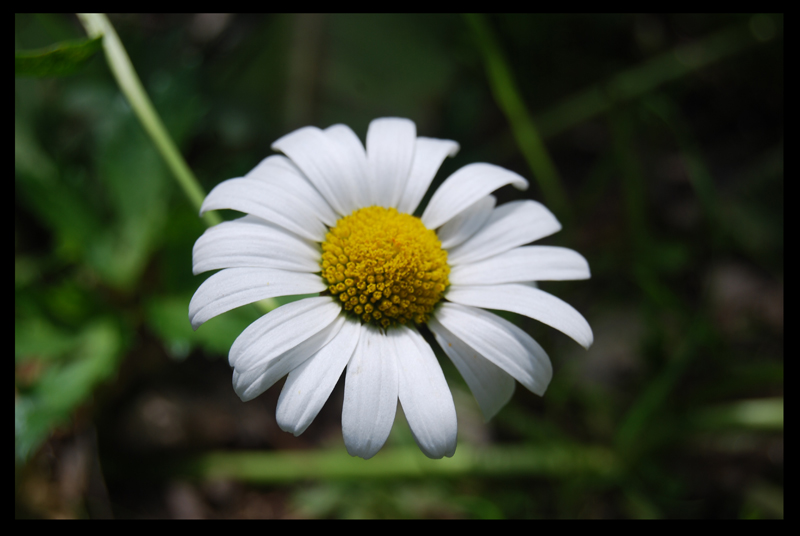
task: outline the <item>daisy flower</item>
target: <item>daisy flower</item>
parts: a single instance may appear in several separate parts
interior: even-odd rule
[[[247,216],[209,228],[196,242],[193,252],[193,273],[221,269],[201,284],[189,304],[189,318],[195,329],[210,318],[237,307],[270,297],[319,294],[280,306],[249,325],[234,342],[229,353],[235,391],[244,402],[253,399],[287,375],[277,406],[277,422],[283,430],[299,436],[317,415],[344,371],[345,376],[342,426],[344,441],[349,454],[367,459],[378,453],[389,435],[399,400],[418,447],[431,459],[454,455],[458,425],[453,399],[434,351],[417,329],[424,324],[467,382],[487,420],[509,401],[517,381],[534,393],[543,395],[553,374],[550,360],[540,345],[520,328],[483,308],[516,312],[554,327],[588,348],[594,339],[589,324],[571,305],[537,288],[534,281],[590,278],[589,265],[579,253],[559,247],[525,245],[561,230],[559,222],[542,204],[528,199],[497,206],[491,192],[507,184],[525,190],[529,183],[515,172],[482,162],[462,167],[443,182],[419,217],[413,216],[444,159],[460,150],[455,141],[417,137],[415,123],[403,118],[381,118],[370,122],[365,147],[348,126],[304,127],[277,140],[271,148],[284,154],[268,157],[245,176],[222,182],[207,195],[200,212],[222,209],[238,210]]]

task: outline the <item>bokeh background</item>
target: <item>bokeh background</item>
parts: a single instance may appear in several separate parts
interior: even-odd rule
[[[280,383],[254,401],[243,404],[233,392],[226,351],[242,329],[261,314],[254,306],[242,307],[192,331],[187,318],[188,301],[205,276],[191,275],[191,246],[205,229],[122,96],[101,51],[72,76],[15,78],[15,516],[26,518],[350,518],[783,518],[783,295],[783,17],[779,15],[491,15],[193,15],[115,15],[110,17],[166,127],[206,191],[225,179],[241,176],[270,154],[270,143],[298,126],[348,123],[363,140],[371,118],[400,115],[415,120],[419,135],[457,140],[462,151],[444,164],[435,184],[468,162],[489,161],[531,179],[529,191],[499,190],[500,202],[529,197],[549,204],[565,229],[540,243],[574,248],[588,259],[593,273],[590,281],[541,283],[541,287],[577,307],[594,327],[595,343],[587,352],[565,336],[532,320],[507,315],[539,340],[554,362],[554,380],[542,399],[519,387],[510,403],[488,424],[449,360],[438,354],[457,404],[460,443],[453,459],[429,462],[416,448],[400,411],[385,449],[369,462],[347,456],[341,436],[342,381],[314,423],[298,438],[279,430],[274,418]],[[15,48],[22,51],[87,36],[75,15],[15,15]]]

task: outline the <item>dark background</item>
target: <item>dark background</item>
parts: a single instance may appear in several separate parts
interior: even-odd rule
[[[418,452],[400,413],[385,450],[362,466],[351,465],[341,438],[341,383],[311,427],[297,439],[279,430],[274,419],[280,384],[246,405],[233,393],[226,356],[231,342],[259,313],[253,306],[232,311],[192,332],[187,316],[188,301],[203,278],[191,275],[191,246],[206,228],[174,181],[123,98],[100,52],[72,77],[15,79],[15,516],[38,518],[83,517],[337,518],[344,517],[509,518],[783,518],[783,17],[779,15],[498,15],[474,19],[448,15],[195,15],[118,15],[110,17],[161,117],[206,191],[223,180],[243,175],[269,154],[271,142],[300,125],[349,124],[362,139],[372,118],[397,115],[415,120],[419,135],[457,140],[462,151],[443,165],[434,186],[462,165],[483,160],[514,170],[532,181],[528,192],[501,189],[499,201],[529,197],[552,205],[565,230],[541,242],[576,249],[589,260],[593,279],[540,285],[582,311],[594,329],[596,343],[586,352],[562,334],[525,318],[513,318],[548,351],[556,372],[542,399],[520,387],[509,405],[485,424],[473,398],[449,361],[441,359],[459,411],[459,445],[452,464],[478,453],[495,464],[481,470],[464,467],[443,475]],[[77,18],[70,15],[16,15],[15,49],[31,49],[86,36]],[[567,203],[545,197],[512,125],[521,119],[535,124],[554,165]],[[490,45],[476,29],[476,21],[490,30],[514,83],[495,79],[485,62]],[[304,452],[320,473],[289,469],[279,482],[273,475],[286,452]],[[409,452],[416,471],[398,475],[392,454]],[[501,91],[512,92],[526,107],[504,114]]]

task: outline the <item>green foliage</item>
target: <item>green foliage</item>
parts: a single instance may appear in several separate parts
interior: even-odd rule
[[[160,296],[152,298],[146,305],[146,319],[148,327],[163,341],[172,355],[177,358],[185,358],[194,347],[201,347],[211,354],[226,355],[237,336],[258,317],[254,308],[243,308],[211,320],[195,332],[187,321],[187,312],[191,294],[186,294],[181,296]]]
[[[98,38],[61,42],[46,48],[31,50],[15,50],[15,76],[38,77],[51,77],[66,76],[74,74],[91,58],[99,51],[102,45],[102,36]]]
[[[35,517],[102,516],[93,508],[107,489],[107,515],[162,517],[189,513],[211,517],[504,517],[767,518],[783,516],[784,347],[783,16],[770,15],[500,15],[480,17],[399,15],[117,15],[110,18],[162,123],[206,191],[227,178],[241,176],[268,155],[273,141],[297,126],[348,123],[363,140],[369,120],[388,114],[413,118],[421,135],[458,140],[462,151],[444,164],[433,186],[468,162],[489,161],[533,178],[529,192],[498,191],[500,202],[526,197],[568,207],[564,230],[543,242],[575,249],[589,259],[592,280],[540,284],[584,313],[594,329],[596,344],[586,353],[562,335],[517,315],[503,314],[542,342],[555,366],[553,381],[542,399],[518,387],[509,405],[487,424],[451,363],[439,355],[458,407],[460,442],[454,459],[430,461],[420,454],[400,417],[386,448],[370,461],[350,458],[341,443],[341,385],[311,427],[297,439],[278,430],[274,417],[279,385],[245,405],[233,394],[225,356],[237,335],[261,313],[297,297],[236,309],[191,330],[187,305],[204,276],[192,276],[191,247],[205,229],[104,61],[89,61],[102,41],[85,39],[75,16],[17,14],[15,20],[16,68],[23,56],[28,74],[15,78],[15,452],[18,513]],[[59,507],[35,502],[44,490],[91,490]],[[59,481],[82,467],[64,452],[83,452],[93,468],[74,481]],[[96,434],[97,442],[84,452],[79,441]]]
[[[140,291],[143,273],[163,239],[173,187],[164,163],[130,109],[112,86],[91,78],[72,78],[60,94],[48,95],[41,83],[26,79],[16,79],[15,116],[15,156],[16,196],[51,237],[52,250],[42,263],[41,252],[19,257],[15,272],[17,311],[23,307],[31,315],[15,320],[16,366],[25,378],[15,402],[17,460],[24,460],[54,429],[68,423],[70,415],[89,400],[97,387],[115,374],[124,345],[118,325],[135,328],[137,322],[119,304],[103,305],[97,295],[106,292],[117,292],[123,302]],[[165,115],[178,140],[183,139],[203,113],[202,105],[190,97],[191,81],[184,78],[155,92],[156,102],[165,106]],[[47,65],[63,65],[58,73],[65,74],[68,60],[86,58],[102,44],[99,37],[83,44],[58,47],[44,54],[21,56],[41,59],[39,73]],[[81,275],[78,279],[60,279],[56,285],[44,283],[65,268]],[[188,298],[184,304],[183,319],[190,332],[187,316]],[[68,327],[58,328],[45,317],[49,316]],[[197,221],[195,233],[203,228]]]
[[[15,320],[15,356],[16,374],[15,383],[18,390],[15,394],[15,457],[17,462],[23,461],[35,451],[54,429],[66,425],[76,409],[89,398],[97,387],[116,373],[123,346],[118,327],[110,320],[99,320],[87,324],[78,332],[70,333],[46,322],[41,316]]]

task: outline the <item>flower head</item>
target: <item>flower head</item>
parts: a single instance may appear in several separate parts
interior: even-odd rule
[[[244,177],[223,181],[208,194],[201,211],[232,209],[248,215],[210,228],[196,242],[193,253],[193,273],[222,269],[200,285],[189,306],[189,317],[195,329],[208,319],[239,306],[277,296],[320,293],[279,307],[252,323],[235,341],[229,353],[234,389],[243,401],[253,399],[288,374],[278,402],[277,419],[281,429],[300,435],[315,418],[344,370],[345,386],[342,422],[344,440],[349,454],[370,458],[383,446],[391,429],[399,399],[416,442],[428,457],[453,456],[456,446],[457,425],[454,403],[434,351],[417,329],[424,323],[467,382],[488,420],[511,398],[516,381],[542,396],[553,374],[549,358],[539,344],[518,326],[482,308],[510,311],[533,318],[562,331],[588,349],[593,337],[587,321],[571,306],[536,287],[535,281],[589,278],[587,261],[572,249],[525,245],[560,230],[559,222],[542,204],[527,199],[498,206],[491,192],[507,184],[525,190],[528,181],[511,171],[486,163],[469,164],[450,175],[436,191],[420,217],[413,216],[443,160],[460,149],[455,141],[418,137],[413,121],[384,117],[369,124],[365,148],[350,128],[338,124],[323,130],[308,126],[284,136],[272,145],[286,156],[269,156]]]

